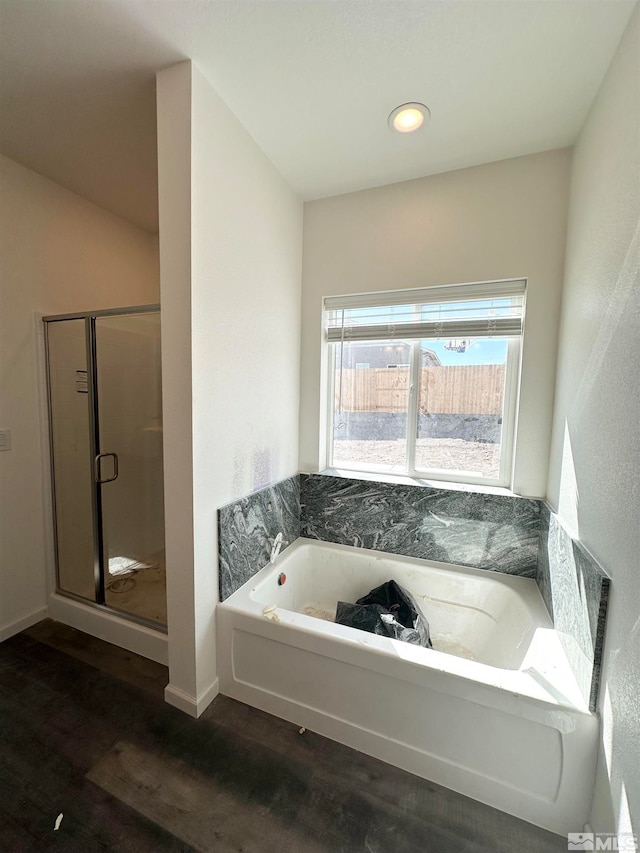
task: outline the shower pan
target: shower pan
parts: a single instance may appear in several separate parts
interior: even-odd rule
[[[45,330],[56,564],[56,593],[87,603],[160,631],[166,631],[166,591],[164,545],[160,323],[159,305],[44,317]]]

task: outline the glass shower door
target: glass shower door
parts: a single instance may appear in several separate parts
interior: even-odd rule
[[[96,417],[98,442],[94,473],[99,492],[104,593],[105,605],[148,621],[166,625],[166,589],[165,582],[160,335],[160,312],[101,316],[95,318]]]
[[[95,493],[91,467],[92,445],[92,412],[88,378],[87,321],[83,318],[57,321],[46,324],[51,450],[53,469],[55,531],[59,588],[66,593],[91,601],[98,601],[100,586],[100,568],[99,553],[95,547],[94,533]]]

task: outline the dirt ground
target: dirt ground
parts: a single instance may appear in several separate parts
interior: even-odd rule
[[[500,445],[494,444],[469,442],[462,439],[430,439],[417,439],[416,448],[416,467],[421,468],[466,471],[482,477],[493,478],[498,477]],[[333,466],[360,464],[382,466],[395,472],[402,472],[405,465],[406,440],[335,440],[334,446]]]

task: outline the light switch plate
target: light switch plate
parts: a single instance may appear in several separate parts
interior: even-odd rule
[[[0,451],[6,451],[11,449],[11,431],[8,429],[0,429]]]

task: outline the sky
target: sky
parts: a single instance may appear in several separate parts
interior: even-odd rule
[[[425,340],[421,342],[423,346],[435,352],[443,365],[503,364],[506,362],[507,344],[506,339],[490,339],[486,338],[473,341],[470,347],[463,353],[447,350],[445,346],[446,340]]]

